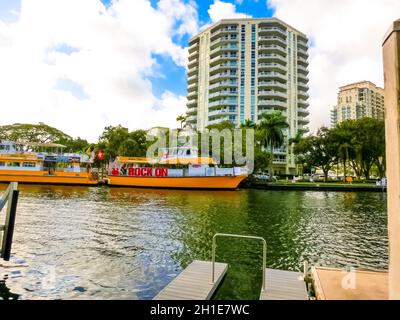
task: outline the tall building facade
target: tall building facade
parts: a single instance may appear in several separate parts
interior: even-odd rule
[[[331,125],[333,127],[342,122],[350,119],[355,120],[367,117],[379,119],[384,119],[384,90],[368,80],[355,83],[346,85],[339,88],[338,99],[337,104],[331,112]]]
[[[274,160],[275,172],[279,174],[296,174],[295,158],[287,142],[299,132],[308,132],[308,116],[308,38],[303,34],[277,18],[264,18],[262,19],[235,19],[223,20],[211,26],[192,38],[189,43],[187,124],[198,130],[203,130],[209,125],[216,124],[227,120],[238,126],[248,120],[258,124],[263,113],[270,113],[279,111],[285,116],[290,128],[285,132],[285,146],[274,151]]]

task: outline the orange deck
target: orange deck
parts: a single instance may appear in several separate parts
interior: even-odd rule
[[[92,178],[90,174],[86,173],[62,172],[56,172],[52,175],[49,175],[47,171],[21,171],[13,170],[8,171],[0,171],[0,182],[14,182],[25,183],[48,184],[60,184],[83,185],[98,185],[98,180]]]
[[[109,176],[109,185],[114,186],[122,186],[156,188],[170,188],[193,189],[236,189],[242,180],[243,181],[247,176],[225,176],[203,177],[141,177],[119,176]]]

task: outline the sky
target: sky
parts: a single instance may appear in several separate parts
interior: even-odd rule
[[[223,18],[246,17],[277,17],[306,34],[310,40],[310,130],[315,131],[323,125],[330,126],[330,111],[336,102],[338,87],[356,81],[369,80],[383,87],[383,78],[381,46],[383,37],[392,22],[400,17],[400,0],[257,0],[76,0],[0,0],[0,125],[16,123],[45,123],[55,127],[74,137],[81,137],[95,143],[106,126],[120,124],[132,130],[157,126],[177,127],[176,117],[186,112],[186,69],[188,40],[204,27]]]

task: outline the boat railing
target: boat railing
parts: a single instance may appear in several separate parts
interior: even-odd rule
[[[266,262],[267,244],[265,239],[261,237],[232,234],[217,233],[213,236],[212,241],[212,274],[211,279],[213,284],[215,281],[215,258],[216,254],[217,242],[216,244],[217,237],[221,237],[236,238],[246,239],[262,241],[263,247],[262,269],[262,288],[264,292],[266,289]]]
[[[7,261],[10,259],[13,234],[16,214],[19,191],[17,190],[18,184],[17,182],[11,182],[9,186],[0,198],[0,213],[8,202],[6,213],[4,225],[0,225],[0,235],[2,231],[0,253],[0,257]]]

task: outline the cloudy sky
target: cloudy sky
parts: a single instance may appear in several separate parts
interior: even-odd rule
[[[400,18],[400,0],[394,0],[217,0],[48,0],[0,0],[0,124],[45,122],[75,137],[79,136],[95,142],[105,126],[121,124],[131,129],[146,128],[157,125],[176,127],[176,116],[185,112],[187,43],[189,38],[206,25],[224,18],[249,16],[254,17],[266,17],[275,16],[307,34],[310,39],[310,126],[313,131],[322,125],[329,125],[330,110],[335,103],[338,86],[354,81],[367,80],[383,85],[381,49],[382,38],[392,21]]]

